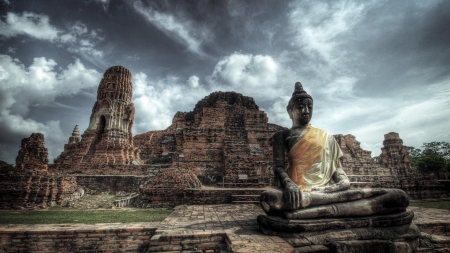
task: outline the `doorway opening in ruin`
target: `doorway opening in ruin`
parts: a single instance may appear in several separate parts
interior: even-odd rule
[[[97,142],[101,141],[103,133],[105,132],[106,122],[106,120],[104,116],[103,115],[100,117],[100,121],[97,127]]]

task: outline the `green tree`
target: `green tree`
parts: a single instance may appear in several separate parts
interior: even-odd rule
[[[431,142],[429,143],[424,143],[424,145],[422,146],[424,149],[423,153],[426,154],[435,154],[444,158],[447,162],[450,161],[450,144],[447,142]]]
[[[417,168],[417,160],[422,156],[422,152],[421,150],[411,146],[406,146],[406,148],[410,158],[412,166],[416,168]]]
[[[450,144],[447,142],[431,142],[429,143],[423,143],[423,151],[419,149],[412,147],[408,146],[406,147],[411,160],[412,166],[416,168],[418,171],[425,172],[436,172],[448,169],[450,168]]]
[[[416,167],[419,171],[424,172],[436,172],[441,171],[445,169],[447,164],[447,160],[443,157],[439,155],[435,154],[426,154],[416,160]]]

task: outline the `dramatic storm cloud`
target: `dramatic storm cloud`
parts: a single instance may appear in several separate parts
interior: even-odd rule
[[[314,97],[314,114],[311,124],[337,134],[353,134],[365,149],[373,151],[372,156],[379,155],[384,133],[398,132],[406,145],[420,147],[423,142],[449,141],[450,87],[450,1],[224,1],[155,1],[141,0],[131,1],[109,0],[67,1],[54,0],[38,1],[3,1],[0,10],[0,159],[14,164],[21,140],[34,132],[44,133],[51,160],[59,154],[76,124],[84,131],[87,127],[91,111],[96,99],[96,89],[105,70],[111,66],[122,65],[133,73],[133,100],[136,110],[133,134],[166,128],[177,111],[191,111],[198,100],[215,91],[234,91],[254,98],[259,107],[267,113],[270,122],[288,127],[291,123],[285,109],[297,81],[302,82],[306,91]]]

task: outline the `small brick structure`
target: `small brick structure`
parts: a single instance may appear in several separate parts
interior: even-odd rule
[[[75,177],[70,175],[62,175],[58,173],[52,173],[48,171],[48,151],[44,144],[44,134],[34,133],[28,138],[24,138],[21,143],[21,148],[16,160],[16,165],[12,173],[6,175],[0,179],[0,209],[21,208],[45,208],[49,202],[62,202],[66,200],[81,197],[83,192],[77,185]]]
[[[399,133],[391,132],[384,135],[383,148],[381,148],[382,151],[380,156],[382,167],[387,168],[392,168],[401,169],[407,172],[411,171],[411,163],[410,158],[408,154],[406,146],[403,145],[403,140],[399,137]]]

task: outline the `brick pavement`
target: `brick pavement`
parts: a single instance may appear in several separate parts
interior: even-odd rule
[[[231,252],[295,252],[294,248],[280,237],[264,235],[257,230],[256,216],[263,213],[259,206],[251,204],[234,205],[230,204],[220,204],[218,205],[182,205],[175,208],[174,212],[161,222],[92,224],[94,225],[80,224],[34,225],[0,225],[0,243],[7,246],[8,251],[15,252],[26,251],[23,240],[30,240],[35,243],[34,239],[27,238],[33,234],[49,235],[47,241],[52,238],[51,233],[67,235],[69,240],[71,234],[78,235],[74,240],[85,244],[86,248],[85,252],[133,252],[145,250],[149,252],[213,252],[218,249],[227,249]],[[410,207],[415,213],[414,222],[421,228],[431,232],[447,234],[450,223],[450,211],[445,210]],[[112,235],[112,241],[116,240],[116,244],[98,246],[96,241],[83,241],[79,234],[88,234],[86,238],[95,237],[96,233],[105,236]],[[27,248],[31,252],[40,252],[32,248]],[[120,240],[127,240],[128,247]],[[149,235],[145,238],[143,231]],[[15,238],[7,237],[16,234]],[[103,251],[101,247],[109,247]],[[92,247],[87,247],[90,242]]]
[[[266,236],[257,230],[257,226],[256,217],[264,212],[259,206],[252,204],[232,205],[234,204],[220,204],[218,205],[187,205],[177,206],[172,214],[162,221],[159,228],[156,231],[156,235],[160,236],[159,241],[162,238],[175,237],[181,235],[192,236],[196,238],[198,237],[223,236],[230,252],[235,252],[294,252],[294,248],[284,240],[277,236]],[[154,250],[159,250],[155,247]]]

